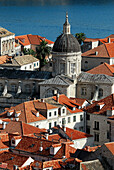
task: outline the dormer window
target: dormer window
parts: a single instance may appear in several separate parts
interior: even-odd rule
[[[98,98],[104,97],[103,96],[103,89],[100,88],[98,94]]]

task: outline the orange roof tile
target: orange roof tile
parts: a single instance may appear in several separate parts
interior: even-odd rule
[[[2,152],[4,153],[0,154],[0,162],[3,163],[1,162],[6,163],[7,163],[7,168],[9,169],[13,169],[14,164],[15,165],[18,165],[18,167],[21,167],[27,160],[29,158],[21,155],[17,155],[10,152]]]
[[[108,148],[113,155],[114,155],[114,142],[111,142],[103,144]]]
[[[112,108],[114,105],[114,94],[112,94],[108,96],[107,97],[102,99],[98,101],[96,101],[92,104],[86,107],[85,110],[89,113],[98,114],[103,115],[107,115],[107,110],[112,110]],[[97,107],[98,103],[100,103],[103,102],[104,104],[104,105],[100,110],[96,110],[96,105]]]
[[[105,43],[107,44],[103,44],[93,49],[87,51],[83,53],[82,54],[82,58],[83,56],[92,57],[97,57],[95,58],[101,57],[106,58],[110,58],[114,57],[114,49],[113,51],[114,47],[114,43]],[[97,56],[96,54],[97,51]]]
[[[26,34],[28,35],[22,35],[14,37],[16,38],[14,39],[19,40],[19,42],[22,46],[26,46],[31,44],[34,45],[40,45],[40,43],[43,39],[44,40],[49,44],[51,44],[55,43],[49,40],[44,37],[42,37],[38,35]]]
[[[0,64],[3,64],[7,62],[8,60],[9,62],[9,56],[5,55],[6,56],[0,56]]]
[[[75,107],[80,105],[74,101],[63,94],[61,94],[60,96],[59,94],[59,98],[58,102],[61,104],[66,106],[67,107],[67,111],[68,109],[70,113],[73,113],[82,112],[82,110]],[[57,101],[57,97],[55,96],[53,96],[53,98],[56,102]],[[72,109],[75,108],[75,110]]]
[[[47,130],[43,130],[39,128],[33,126],[20,121],[10,121],[8,125],[6,127],[4,131],[5,132],[9,133],[13,133],[17,132],[20,133],[18,134],[22,136],[25,135],[29,135],[35,133],[47,132],[45,131]]]
[[[105,74],[111,76],[113,76],[114,71],[114,67],[106,63],[104,63],[88,71],[87,72],[87,73],[94,74]]]
[[[86,133],[73,129],[66,127],[66,134],[73,140],[84,138],[92,137],[92,135]]]

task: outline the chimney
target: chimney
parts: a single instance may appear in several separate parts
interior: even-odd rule
[[[59,102],[59,93],[57,93],[56,97],[56,101]]]
[[[47,141],[48,139],[48,134],[45,134]]]
[[[44,102],[44,99],[41,99],[41,102]]]
[[[98,55],[98,51],[96,51],[95,54]]]
[[[40,144],[39,151],[42,152],[43,151],[42,142],[42,140]]]
[[[19,121],[19,118],[15,118],[15,121]]]
[[[62,128],[65,133],[66,131],[66,126],[64,125],[62,125]]]
[[[6,122],[3,122],[3,129],[7,128],[6,127]]]
[[[110,36],[108,39],[108,43],[112,42],[111,41]]]
[[[18,166],[17,165],[13,165],[13,170],[17,170],[18,168]]]

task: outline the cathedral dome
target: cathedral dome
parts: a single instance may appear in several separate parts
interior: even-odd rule
[[[64,33],[60,35],[55,42],[53,48],[53,52],[80,52],[81,50],[80,46],[76,38],[71,34],[64,34]]]

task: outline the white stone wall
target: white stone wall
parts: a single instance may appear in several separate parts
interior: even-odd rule
[[[89,137],[87,138],[83,138],[75,140],[73,140],[74,146],[73,147],[77,149],[81,149],[85,147],[86,146],[93,146],[94,142],[94,137]]]
[[[58,123],[56,124],[61,126],[62,124],[62,119],[65,119],[65,126],[71,128],[79,130],[83,127],[84,130],[84,112],[78,112],[76,113],[68,114],[63,116],[59,116],[54,118],[54,117],[44,120],[33,122],[29,123],[29,124],[34,126],[37,127],[42,128],[49,129],[49,123],[51,123],[51,127],[54,127],[54,122]],[[73,116],[76,116],[76,121],[73,121]],[[80,115],[82,115],[83,119],[81,122],[80,118]],[[68,117],[70,117],[70,121],[68,124]]]
[[[21,69],[19,70],[27,70],[32,71],[37,70],[40,66],[40,65],[39,61],[31,63],[21,66]]]
[[[98,143],[97,141],[94,141],[94,144],[97,145],[101,145],[106,142],[109,142],[109,139],[107,137],[107,132],[109,132],[110,128],[108,123],[107,122],[107,116],[95,114],[89,114],[90,116],[90,120],[87,120],[86,125],[90,127],[90,134],[94,136],[95,132],[97,134],[99,134],[99,139]],[[99,130],[95,129],[95,122],[94,124],[95,120],[97,122],[99,122]]]

